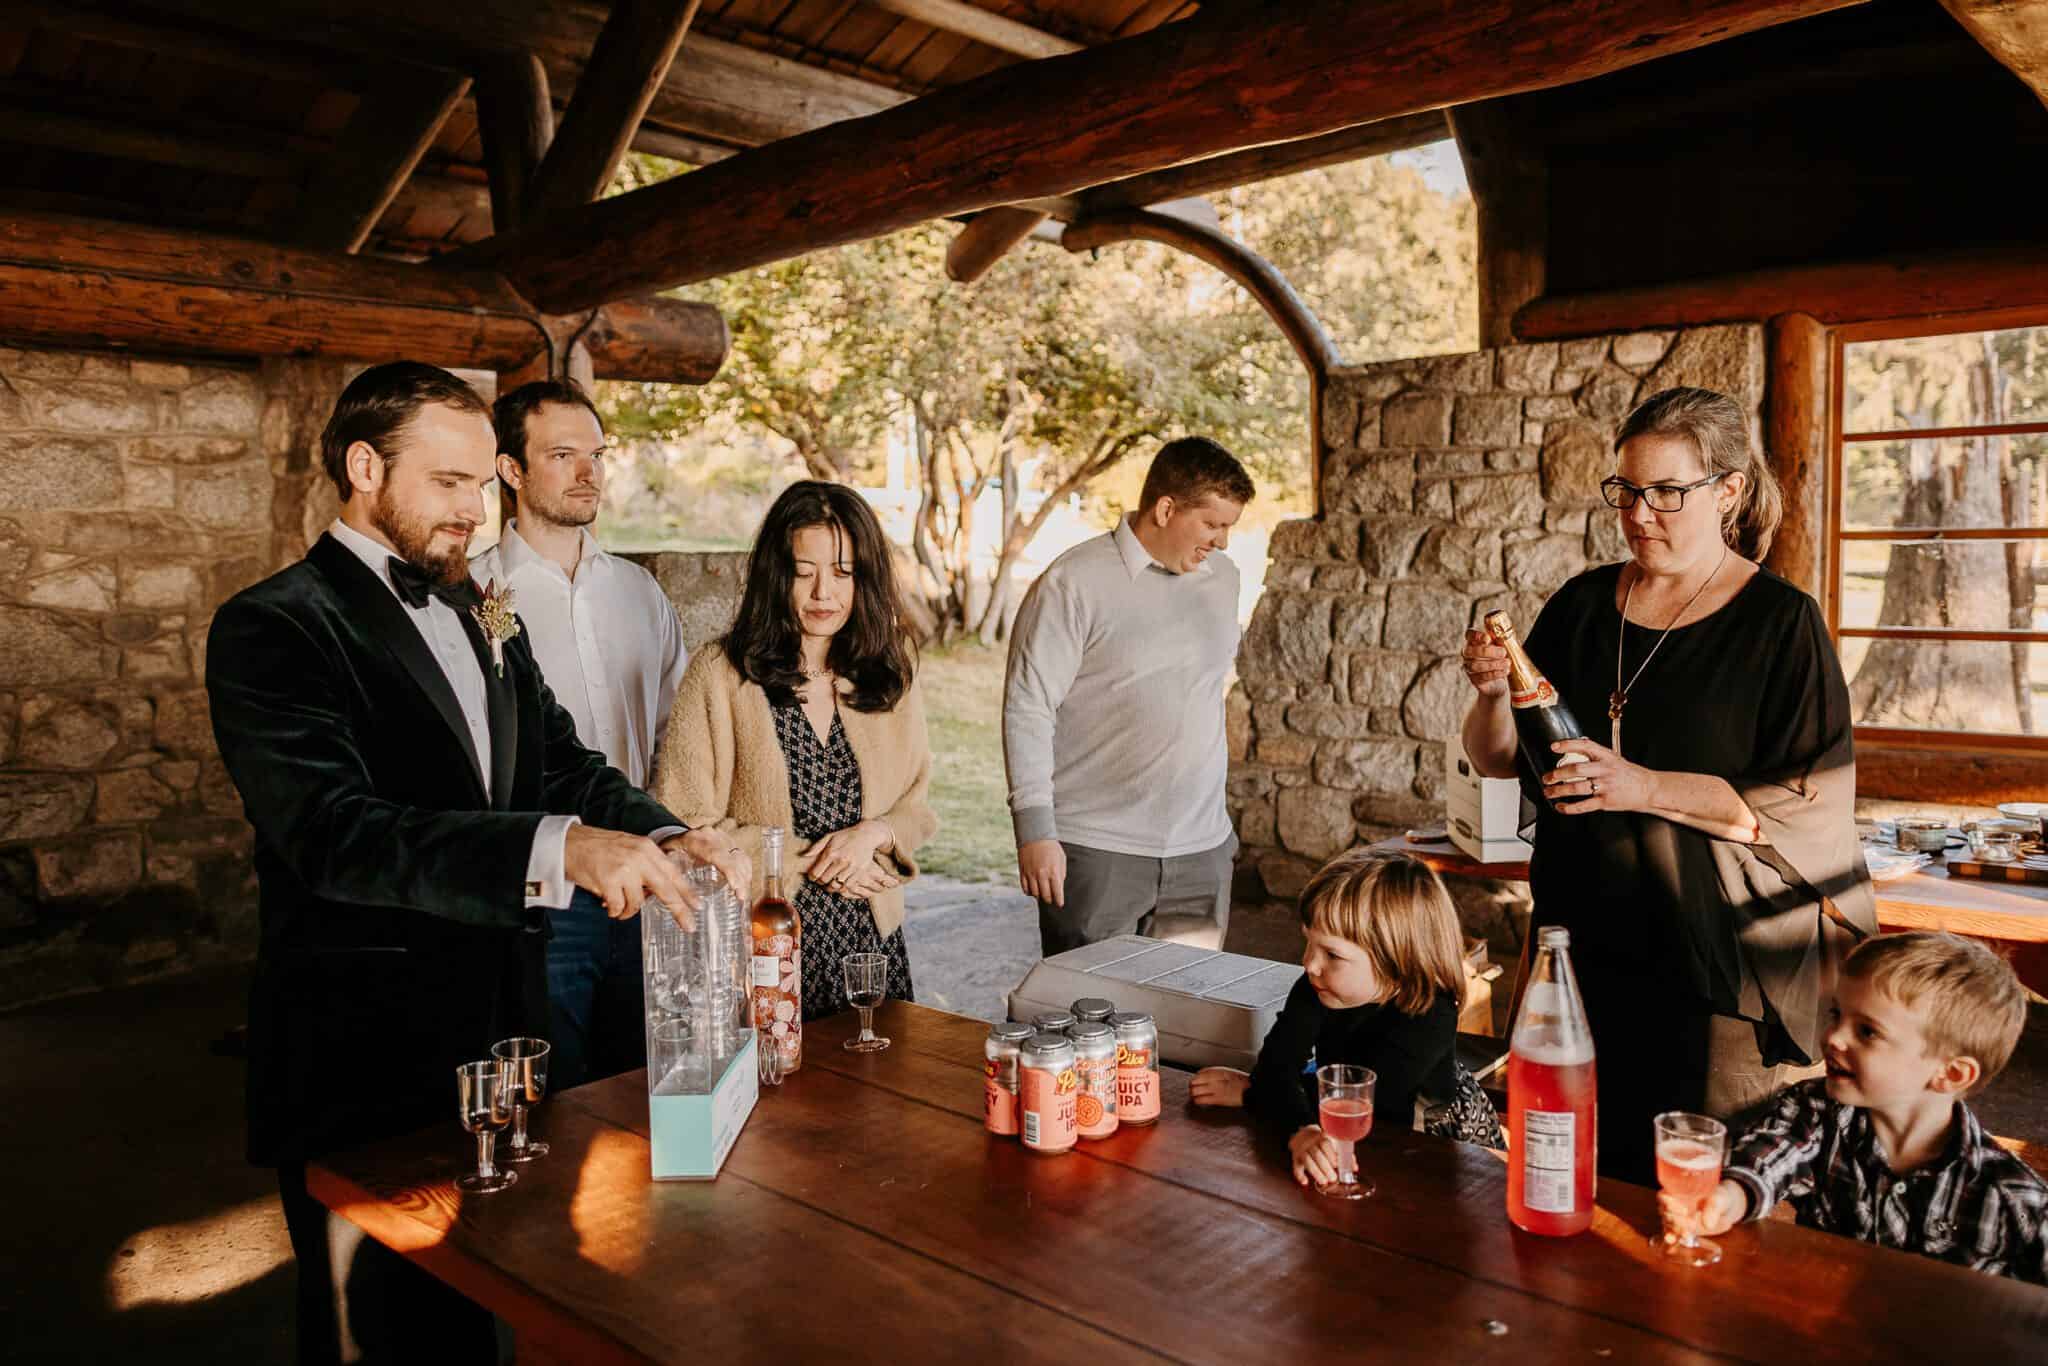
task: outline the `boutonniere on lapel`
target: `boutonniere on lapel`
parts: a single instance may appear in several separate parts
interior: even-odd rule
[[[489,643],[496,672],[501,678],[503,674],[503,651],[505,643],[521,633],[521,624],[515,614],[514,592],[508,587],[499,590],[493,578],[482,590],[480,602],[469,610],[484,633]]]

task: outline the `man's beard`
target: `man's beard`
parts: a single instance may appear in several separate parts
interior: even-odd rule
[[[538,519],[560,527],[578,528],[590,525],[596,519],[602,495],[583,502],[566,497],[547,497],[529,486],[522,493],[527,512]]]
[[[371,524],[391,542],[401,559],[431,574],[441,583],[457,583],[470,578],[469,563],[466,551],[468,533],[474,528],[464,521],[436,522],[410,514],[394,505],[394,500],[387,494],[380,494],[369,510]],[[433,545],[434,534],[444,526],[464,532],[464,540],[450,550],[436,550]]]

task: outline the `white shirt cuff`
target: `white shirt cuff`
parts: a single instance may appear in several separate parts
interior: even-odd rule
[[[689,827],[678,825],[662,827],[650,833],[648,838],[658,844],[673,837],[689,832]]]
[[[570,827],[581,824],[579,818],[572,815],[548,815],[543,817],[534,834],[527,865],[525,906],[562,909],[569,905],[575,890],[566,873],[565,864],[566,837]]]

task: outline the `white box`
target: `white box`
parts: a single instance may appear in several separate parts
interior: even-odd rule
[[[1469,763],[1455,734],[1445,744],[1446,779],[1445,792],[1447,833],[1451,841],[1468,856],[1484,863],[1525,862],[1533,850],[1520,836],[1522,796],[1519,782],[1514,778],[1498,779],[1482,776]]]
[[[1161,1060],[1183,1067],[1228,1066],[1249,1070],[1270,1027],[1303,969],[1297,964],[1226,953],[1137,936],[1121,936],[1055,955],[1035,965],[1009,997],[1010,1018],[1027,1021],[1039,1013],[1067,1009],[1075,999],[1093,996],[1112,1000],[1118,1009],[1150,1012],[1159,1030]]]

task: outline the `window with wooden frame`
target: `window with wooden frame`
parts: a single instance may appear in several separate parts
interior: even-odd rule
[[[1827,607],[1849,683],[1858,744],[2023,752],[2048,757],[2048,312],[2022,316],[2004,314],[1838,327],[1833,334]]]

